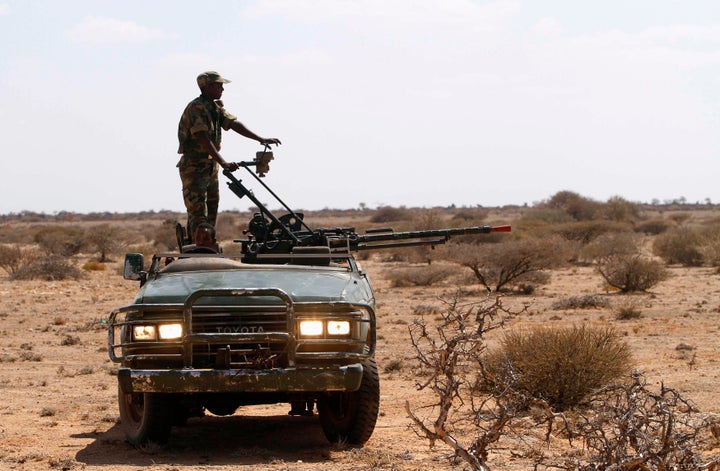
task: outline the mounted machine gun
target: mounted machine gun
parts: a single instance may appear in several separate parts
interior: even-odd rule
[[[278,217],[269,210],[240,180],[227,170],[222,173],[230,180],[227,184],[230,190],[240,198],[248,197],[258,209],[249,222],[248,229],[243,233],[248,237],[234,241],[242,244],[242,261],[248,263],[282,263],[288,259],[282,255],[293,254],[310,258],[338,258],[343,254],[347,255],[352,251],[415,246],[434,246],[446,243],[452,236],[512,231],[510,225],[492,226],[475,226],[471,227],[397,232],[390,228],[380,228],[370,229],[364,234],[358,234],[353,227],[341,227],[312,229],[304,221],[304,214],[294,211],[267,186],[261,179],[269,170],[269,162],[274,158],[266,145],[266,149],[257,153],[254,161],[236,162],[239,167],[245,168],[288,212]]]

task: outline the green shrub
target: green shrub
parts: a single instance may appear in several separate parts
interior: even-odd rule
[[[600,388],[629,373],[631,366],[630,348],[612,328],[576,327],[561,329],[538,328],[527,331],[513,330],[504,335],[500,348],[488,352],[483,361],[483,373],[478,385],[482,391],[496,390],[504,386],[525,392],[536,398],[546,400],[553,409],[562,411],[581,404]]]

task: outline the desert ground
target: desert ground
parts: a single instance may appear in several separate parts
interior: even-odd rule
[[[461,283],[454,277],[429,287],[392,287],[389,271],[408,262],[389,261],[376,254],[360,262],[374,284],[377,301],[378,329],[377,359],[381,374],[380,413],[374,435],[361,449],[326,442],[316,417],[288,417],[286,405],[241,407],[233,416],[193,418],[183,427],[174,427],[169,445],[137,449],[125,442],[120,426],[116,395],[116,366],[108,359],[106,320],[111,309],[130,303],[139,284],[121,278],[121,252],[100,271],[87,271],[83,279],[57,281],[11,280],[0,270],[0,470],[37,470],[41,469],[133,471],[142,469],[177,470],[314,470],[379,469],[396,470],[467,469],[463,463],[448,462],[449,449],[438,443],[433,450],[411,430],[404,402],[416,407],[432,400],[427,391],[417,391],[413,371],[414,357],[407,326],[417,317],[418,307],[443,309],[440,297],[453,295]],[[624,295],[608,290],[592,266],[570,266],[550,271],[550,281],[530,295],[506,295],[504,306],[519,309],[529,304],[527,311],[511,320],[504,330],[532,326],[611,325],[622,334],[631,348],[636,368],[644,372],[650,385],[659,388],[661,383],[676,389],[694,402],[703,413],[720,415],[720,335],[720,277],[715,268],[670,266],[671,277],[645,293]],[[552,306],[556,301],[577,295],[601,295],[611,302],[608,308],[556,310]],[[490,456],[489,464],[494,470],[532,469],[530,463],[515,457],[503,446]],[[614,313],[615,307],[631,302],[643,313],[639,318],[620,321]],[[463,277],[463,295],[468,301],[485,299],[484,291]],[[702,453],[710,458],[720,456],[720,442],[711,440],[702,443]],[[73,257],[78,266],[94,256],[90,253]],[[498,330],[488,340],[492,343],[503,331]],[[394,361],[393,370],[382,367]],[[501,214],[494,217],[504,223]]]

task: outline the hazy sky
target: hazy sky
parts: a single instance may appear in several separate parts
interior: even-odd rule
[[[199,93],[194,79],[203,70],[216,70],[234,82],[225,86],[225,107],[258,135],[282,139],[265,182],[297,209],[404,206],[533,204],[566,189],[602,201],[617,195],[633,201],[676,199],[720,202],[720,85],[720,2],[716,0],[415,0],[78,1],[68,0],[0,1],[0,131],[3,143],[0,161],[0,212],[183,210],[177,164],[177,123],[184,106]],[[260,146],[234,133],[225,134],[222,153],[227,161],[250,160]],[[251,203],[237,199],[222,184],[221,209],[246,209]],[[236,175],[251,185],[251,177],[239,171]],[[258,189],[261,201],[271,201]]]

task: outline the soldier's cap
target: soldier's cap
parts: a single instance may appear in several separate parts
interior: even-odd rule
[[[216,71],[206,71],[197,76],[197,81],[198,85],[201,89],[210,84],[219,82],[220,83],[231,83],[231,81],[224,78]]]

